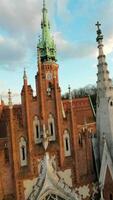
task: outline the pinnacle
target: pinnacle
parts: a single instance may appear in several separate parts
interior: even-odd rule
[[[26,69],[24,67],[24,72],[23,79],[26,80],[27,80],[27,78]]]

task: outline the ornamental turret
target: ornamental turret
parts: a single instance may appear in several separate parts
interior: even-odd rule
[[[43,0],[42,18],[41,24],[42,34],[41,38],[39,40],[38,46],[37,46],[39,50],[40,48],[41,60],[42,62],[47,61],[56,61],[56,46],[54,42],[54,40],[50,33],[50,24],[48,18],[48,12],[46,6],[45,0]]]
[[[106,56],[104,55],[103,46],[103,36],[102,32],[100,28],[101,25],[98,21],[96,25],[97,27],[97,36],[96,40],[98,44],[99,55],[98,56],[98,63],[97,68],[98,66],[97,81],[97,100],[96,119],[97,132],[98,140],[98,146],[100,154],[100,161],[101,163],[103,153],[104,141],[106,140],[107,145],[112,156],[113,158],[113,125],[112,121],[113,117],[113,90],[112,81],[109,76],[108,66],[106,62]]]
[[[99,55],[98,58],[98,63],[97,68],[98,66],[98,72],[97,77],[98,75],[97,84],[97,90],[98,90],[102,91],[99,93],[99,97],[100,95],[104,96],[102,95],[108,96],[112,94],[109,94],[112,89],[112,93],[113,92],[112,81],[109,76],[108,66],[106,60],[106,56],[104,55],[103,46],[104,48],[103,41],[103,36],[102,32],[100,28],[101,25],[98,21],[96,25],[97,27],[97,36],[96,40],[98,44]]]

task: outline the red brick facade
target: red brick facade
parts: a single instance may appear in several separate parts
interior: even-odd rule
[[[42,143],[38,144],[35,143],[34,135],[33,122],[35,116],[37,116],[40,122],[41,130],[45,123],[45,129],[48,130],[48,119],[50,112],[54,118],[55,126],[55,141],[50,141],[47,150],[51,156],[56,154],[57,161],[57,165],[60,170],[64,170],[70,168],[72,171],[72,179],[73,187],[81,186],[87,184],[91,184],[96,181],[96,176],[94,166],[94,162],[91,138],[92,133],[95,133],[95,122],[89,99],[88,97],[70,100],[62,100],[61,95],[61,91],[59,86],[58,77],[58,64],[51,62],[46,62],[44,63],[38,63],[38,72],[36,76],[36,96],[33,96],[33,92],[31,86],[28,85],[26,77],[24,79],[24,83],[21,95],[22,99],[22,105],[15,105],[11,108],[4,105],[0,107],[0,149],[0,167],[1,171],[0,182],[0,199],[9,199],[9,196],[18,200],[25,200],[24,191],[23,180],[31,180],[38,177],[38,160],[43,158],[45,151]],[[27,146],[27,162],[26,166],[21,167],[20,154],[20,148],[19,143],[21,137],[25,138]],[[65,158],[64,149],[64,145],[63,136],[65,130],[69,130],[70,136],[71,155]],[[47,77],[48,72],[52,74],[51,79]],[[50,93],[48,95],[48,88],[50,89]],[[9,159],[5,158],[5,154],[6,152],[6,158],[8,155]],[[9,150],[5,152],[5,148]]]

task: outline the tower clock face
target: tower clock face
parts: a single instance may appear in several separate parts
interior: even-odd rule
[[[47,80],[51,80],[52,78],[52,73],[51,72],[47,72],[46,77]]]

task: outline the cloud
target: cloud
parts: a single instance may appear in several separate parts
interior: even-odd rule
[[[9,62],[10,60],[10,63],[13,59],[13,61],[17,61],[23,58],[25,53],[25,48],[23,44],[22,46],[22,41],[20,45],[20,41],[17,39],[6,37],[0,36],[0,63],[3,63],[5,59]]]
[[[0,35],[0,70],[13,70],[17,68],[17,66],[20,66],[24,61],[27,54],[27,50],[26,45],[24,40],[17,38],[9,37]]]
[[[98,51],[96,47],[96,44],[91,41],[76,42],[72,43],[71,41],[64,39],[62,33],[60,32],[56,32],[55,34],[54,32],[54,36],[57,47],[57,52],[58,50],[59,55],[62,59],[77,58],[75,59],[89,57],[94,57],[98,56]],[[113,52],[113,36],[112,36],[108,38],[107,38],[104,43],[104,53],[107,55]]]
[[[111,54],[109,53],[113,52],[113,36],[109,37],[109,38],[105,40],[105,47],[104,45],[105,54]]]
[[[27,55],[31,52],[31,55],[34,47],[35,46],[36,48],[36,38],[38,38],[37,32],[38,32],[40,28],[41,14],[40,9],[41,11],[41,0],[31,0],[25,0],[21,1],[13,0],[1,0],[0,5],[0,69],[6,69],[11,70],[15,69],[25,62],[26,59],[28,59]]]
[[[16,92],[13,91],[13,93],[11,93],[12,103],[15,104],[20,104],[21,100],[20,94]],[[6,91],[1,91],[0,94],[0,96],[5,103],[6,104],[8,104],[8,91],[4,90]]]
[[[6,105],[8,102],[8,87],[10,86],[7,86],[6,80],[0,80],[0,101],[2,99],[5,103]],[[20,103],[20,95],[17,91],[16,92],[13,88],[11,92],[12,92],[12,96],[11,94],[12,98],[12,102],[15,104],[16,103]]]
[[[16,0],[1,0],[0,5],[0,26],[5,30],[9,32],[10,34],[15,35],[15,34],[19,35],[21,31],[22,34],[22,30],[24,33],[31,32],[35,32],[37,27],[37,23],[38,25],[41,17],[40,13],[41,7],[41,1],[31,0],[33,1],[29,0],[18,1]]]
[[[56,32],[55,34],[54,32],[55,43],[56,41],[57,49],[59,54],[63,59],[76,58],[83,58],[88,56],[92,56],[95,55],[96,51],[93,43],[91,43],[87,41],[81,42],[83,43],[77,42],[73,43],[70,41],[64,39],[62,33],[60,32]]]
[[[41,28],[40,26],[41,18],[42,0],[25,0],[21,1],[15,0],[1,0],[0,5],[0,69],[15,69],[22,64],[23,68],[29,61],[28,55],[32,60],[32,54],[36,49],[36,45]],[[76,4],[73,4],[74,11],[71,11],[70,6],[70,0],[52,0],[50,4],[50,0],[47,0],[47,6],[49,11],[50,19],[54,19],[57,15],[60,20],[64,19],[64,24],[66,24],[68,19],[72,18],[77,21],[76,14],[80,17],[87,17],[92,11],[90,19],[90,24],[94,24],[94,20],[98,19],[104,19],[105,27],[107,26],[107,22],[113,15],[113,2],[110,0],[109,1],[105,0],[104,3],[99,2],[96,0],[91,0],[90,2],[87,0],[82,1],[82,0],[77,1]],[[65,37],[58,28],[58,25],[56,25],[56,30],[57,30],[54,34],[58,51],[59,56],[61,59],[82,58],[90,56],[95,56],[97,50],[96,49],[95,40],[94,44],[87,36],[86,39],[82,39],[82,42],[78,41],[72,42],[72,40],[65,39]],[[112,53],[113,34],[113,30],[108,27],[106,31],[106,27],[104,31],[108,33],[109,39],[105,41],[105,53]],[[78,34],[76,30],[73,25],[74,31]],[[102,12],[98,12],[100,8]],[[97,10],[97,12],[93,12]],[[28,58],[28,62],[26,61]]]
[[[0,3],[0,69],[6,69],[10,70],[15,69],[22,64],[24,68],[25,59],[29,61],[28,54],[30,58],[32,56],[34,51],[36,51],[36,45],[38,38],[38,36],[41,31],[41,25],[40,27],[42,14],[41,12],[42,8],[42,0],[24,0],[20,1],[16,0],[1,0]],[[47,6],[50,10],[49,14],[51,19],[52,19],[54,14],[55,14],[56,5],[57,3],[57,14],[62,14],[62,11],[67,14],[67,6],[68,0],[53,0],[50,5],[49,0],[47,0]]]

